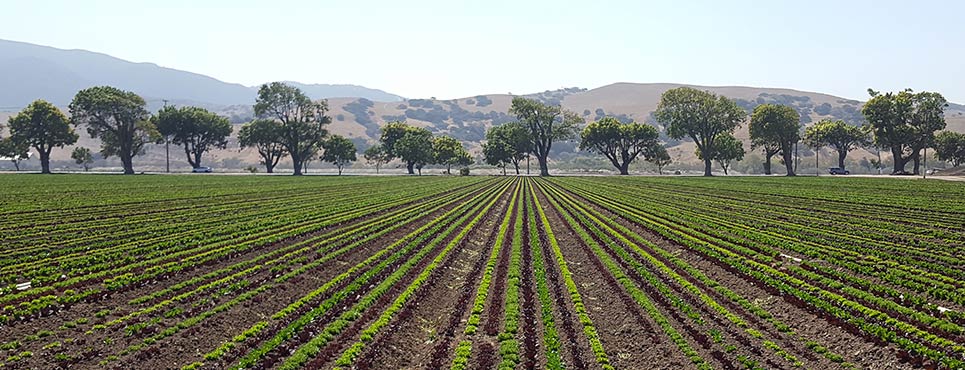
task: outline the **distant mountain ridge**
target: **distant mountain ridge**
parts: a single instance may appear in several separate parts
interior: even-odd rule
[[[159,100],[163,99],[194,102],[200,105],[217,106],[252,104],[258,88],[220,81],[205,75],[163,67],[150,63],[135,63],[100,53],[83,50],[67,50],[15,41],[0,40],[0,109],[10,110],[22,107],[37,99],[45,99],[59,106],[67,105],[79,89],[99,85],[109,85],[136,92],[149,100]],[[290,82],[303,89],[313,99],[340,97],[364,98],[376,101],[401,101],[402,97],[379,90],[353,85],[310,84]]]

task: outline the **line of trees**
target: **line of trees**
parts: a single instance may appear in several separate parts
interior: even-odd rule
[[[934,148],[939,159],[957,165],[965,162],[965,134],[946,132],[937,133],[945,128],[944,109],[948,104],[940,94],[932,92],[915,93],[911,90],[884,94],[869,89],[870,99],[861,110],[868,123],[862,126],[850,125],[840,120],[823,120],[805,129],[800,115],[791,105],[763,104],[755,107],[749,118],[750,149],[761,149],[764,158],[763,167],[765,174],[772,174],[772,158],[778,154],[788,176],[795,176],[794,160],[798,144],[803,143],[818,152],[822,147],[829,147],[837,152],[838,166],[844,168],[848,152],[860,148],[890,150],[895,160],[892,174],[906,174],[906,163],[914,162],[913,174],[918,174],[923,149]],[[711,176],[715,161],[727,175],[731,163],[742,159],[746,153],[740,140],[734,137],[734,131],[748,120],[748,113],[731,99],[687,86],[665,91],[653,115],[671,140],[690,139],[696,146],[695,155],[704,162],[704,176]],[[519,121],[493,127],[487,133],[483,151],[486,163],[502,168],[505,175],[507,165],[513,165],[518,175],[519,161],[532,154],[539,161],[541,177],[548,175],[548,155],[554,142],[573,138],[583,121],[580,117],[557,106],[550,106],[536,100],[515,97],[509,110]],[[580,132],[580,149],[603,155],[623,175],[628,174],[629,165],[639,157],[656,164],[659,170],[671,161],[659,139],[659,132],[654,127],[633,122],[623,123],[612,117],[604,117],[585,126]]]
[[[451,173],[451,166],[461,166],[465,169],[474,162],[473,158],[458,140],[447,136],[434,137],[429,129],[409,125],[403,122],[397,121],[386,124],[382,129],[380,144],[372,147],[364,153],[366,159],[378,167],[394,159],[399,159],[405,164],[408,174],[421,174],[421,169],[427,165],[446,165],[446,173]]]

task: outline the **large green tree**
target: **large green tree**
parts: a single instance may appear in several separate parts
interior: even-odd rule
[[[364,151],[363,156],[367,162],[371,165],[375,165],[377,173],[378,174],[382,165],[387,163],[391,160],[391,156],[388,155],[381,144],[377,144],[370,147]]]
[[[405,163],[409,174],[414,174],[417,168],[421,174],[421,167],[434,162],[433,154],[432,135],[429,130],[409,125],[402,122],[391,122],[382,127],[381,144],[386,153],[392,158],[399,158]]]
[[[67,117],[57,108],[47,101],[37,100],[30,104],[23,110],[8,120],[9,128],[12,140],[21,142],[36,149],[41,163],[42,173],[50,174],[50,154],[53,148],[72,144],[77,141],[78,136],[70,125]]]
[[[659,133],[655,127],[646,124],[632,123],[623,124],[614,117],[605,117],[586,126],[581,133],[580,149],[603,154],[622,175],[627,175],[630,164],[641,154],[656,153],[653,147],[660,146],[659,140]]]
[[[418,170],[418,174],[421,175],[421,169],[426,165],[434,162],[432,133],[425,129],[419,128],[414,128],[407,131],[393,146],[393,150],[402,161],[406,162],[410,175],[414,169]]]
[[[845,161],[848,154],[851,150],[871,145],[871,141],[868,134],[868,131],[859,126],[850,125],[841,120],[836,120],[824,119],[805,129],[804,140],[812,147],[831,146],[838,154],[838,167],[845,168]]]
[[[872,129],[875,144],[891,151],[893,158],[893,174],[906,174],[905,167],[910,160],[915,164],[914,174],[918,174],[921,150],[934,144],[934,133],[945,128],[944,110],[948,103],[943,96],[934,92],[925,92],[915,93],[910,89],[897,92],[882,93],[869,89],[870,99],[862,108],[862,112]]]
[[[261,157],[261,164],[266,165],[266,173],[273,173],[273,170],[281,159],[288,155],[287,149],[282,143],[284,129],[280,122],[272,120],[263,119],[259,119],[243,125],[239,132],[239,143],[242,148],[255,148]]]
[[[165,106],[152,119],[159,133],[176,145],[181,145],[185,152],[189,164],[194,168],[201,167],[202,154],[214,148],[224,149],[227,145],[227,140],[233,130],[227,118],[218,115],[203,108],[190,106],[177,108],[173,106]]]
[[[254,109],[255,115],[260,118],[276,120],[281,123],[281,144],[285,147],[293,162],[294,175],[302,175],[302,170],[306,162],[312,159],[320,147],[322,141],[327,134],[324,126],[332,121],[326,114],[328,110],[327,100],[313,101],[298,88],[278,81],[260,86]]]
[[[490,165],[501,167],[505,176],[505,168],[511,163],[514,167],[517,175],[519,175],[519,165],[521,160],[525,158],[529,150],[531,144],[528,128],[518,122],[511,122],[505,124],[494,126],[489,129],[486,134],[486,143],[483,144],[483,153],[485,162]]]
[[[530,142],[529,150],[537,159],[540,169],[540,176],[549,176],[548,167],[548,157],[554,142],[575,137],[577,125],[584,122],[581,116],[575,113],[563,110],[561,106],[551,106],[535,100],[515,96],[512,101],[509,113],[515,115],[518,121],[528,129]]]
[[[471,157],[460,141],[448,136],[440,136],[433,139],[432,143],[433,149],[433,164],[446,165],[446,173],[450,175],[451,165],[461,165],[465,163],[465,158]]]
[[[117,156],[121,159],[124,174],[134,174],[132,158],[143,153],[144,145],[154,142],[157,135],[155,126],[150,122],[144,99],[135,93],[108,86],[99,86],[82,90],[78,92],[69,106],[71,121],[75,126],[86,124],[88,134],[93,138],[100,138],[102,143],[101,154],[105,157]]]
[[[764,171],[767,175],[771,175],[771,159],[774,154],[781,153],[786,169],[787,176],[795,176],[793,164],[793,150],[794,144],[800,141],[800,116],[796,110],[789,106],[772,104],[763,104],[756,107],[752,112],[749,127],[752,149],[763,148],[765,156]]]
[[[698,148],[696,153],[699,158],[706,161],[708,159],[715,161],[720,165],[725,175],[729,174],[729,169],[732,162],[742,160],[745,154],[742,142],[730,134],[725,134],[718,137],[714,146],[714,150],[710,155],[706,155]]]
[[[654,115],[661,124],[665,125],[668,136],[675,139],[689,138],[695,142],[697,150],[707,153],[716,151],[718,139],[729,135],[746,120],[747,114],[742,108],[728,98],[708,92],[686,87],[681,87],[668,90],[662,94],[660,102]],[[704,165],[704,176],[712,176],[712,165],[713,157],[703,157]]]
[[[94,161],[93,156],[89,148],[83,147],[75,147],[71,154],[71,158],[75,161],[75,163],[83,167],[85,172],[89,171],[91,165]]]
[[[948,131],[943,131],[936,135],[934,148],[938,160],[950,162],[954,166],[965,164],[965,134]]]
[[[322,141],[322,148],[325,150],[321,158],[323,162],[331,163],[337,167],[340,176],[344,167],[357,159],[357,150],[354,143],[350,140],[340,135],[334,135]]]

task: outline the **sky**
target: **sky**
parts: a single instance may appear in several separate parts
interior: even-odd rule
[[[491,0],[487,1],[428,0],[423,1],[197,0],[139,1],[133,0],[0,0],[0,38],[63,48],[95,51],[136,62],[146,62],[208,75],[224,81],[253,85],[282,79],[310,83],[344,83],[376,88],[411,98],[456,98],[495,93],[523,94],[566,87],[594,88],[617,82],[668,82],[715,86],[782,87],[866,100],[868,88],[884,91],[912,88],[918,91],[938,91],[951,101],[965,104],[965,2],[951,0],[725,1],[704,0],[650,1]]]

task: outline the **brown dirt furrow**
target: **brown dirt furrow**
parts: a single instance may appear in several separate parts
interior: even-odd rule
[[[561,249],[583,298],[587,310],[597,330],[604,348],[614,366],[618,368],[634,368],[635,364],[653,364],[654,368],[678,369],[692,366],[689,361],[669,339],[663,337],[658,326],[629,296],[596,256],[581,240],[559,213],[558,209],[548,206],[547,215],[552,225],[560,225],[554,229]],[[541,203],[549,205],[544,193],[540,192]],[[711,360],[708,351],[703,357],[707,360]]]
[[[495,239],[508,198],[504,198],[484,220],[467,235],[442,266],[434,272],[428,283],[422,287],[407,305],[401,310],[385,332],[377,336],[362,354],[354,366],[359,369],[441,368],[446,366],[452,347],[452,343],[457,327],[472,301],[476,281],[480,277],[491,248],[491,241]]]

